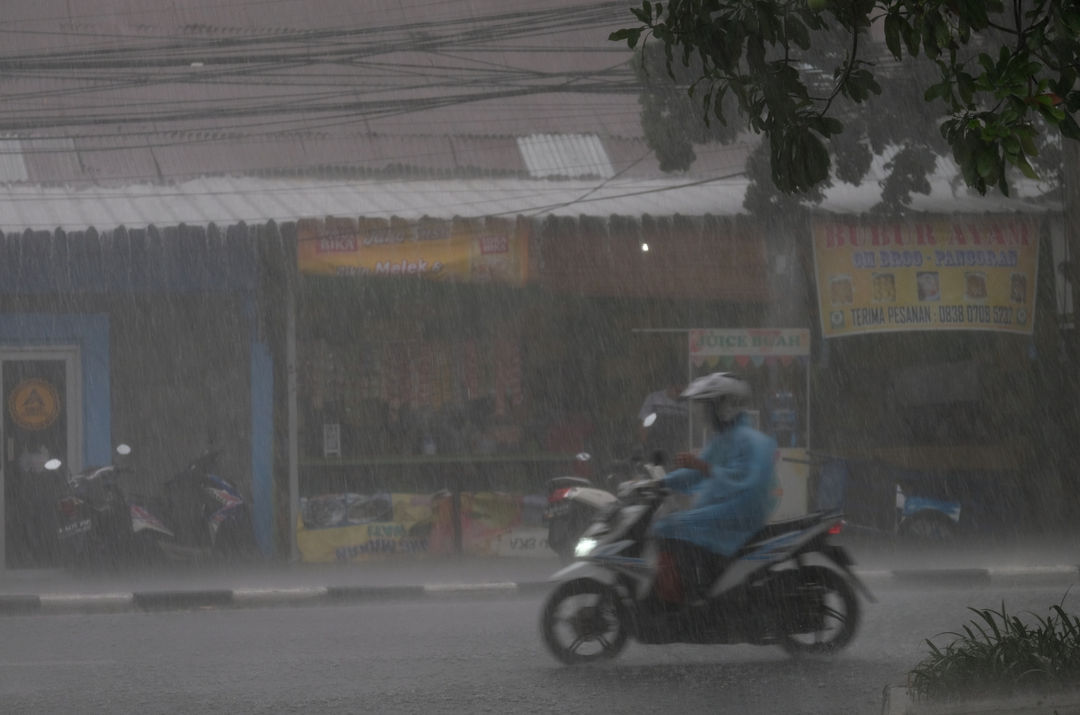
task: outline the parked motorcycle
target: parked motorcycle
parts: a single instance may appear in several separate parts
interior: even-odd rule
[[[171,560],[191,561],[214,557],[230,558],[255,555],[257,549],[248,505],[235,485],[216,474],[216,466],[220,451],[208,451],[192,461],[182,470],[165,481],[162,495],[149,500],[153,513],[159,513],[171,532],[173,537],[160,539],[159,548]]]
[[[557,572],[552,579],[561,582],[544,602],[540,621],[543,642],[557,659],[569,665],[616,657],[631,637],[644,644],[683,642],[705,644],[777,644],[791,653],[833,653],[844,647],[855,634],[860,616],[856,588],[871,602],[874,598],[852,571],[852,559],[843,548],[830,540],[843,523],[840,513],[820,513],[767,525],[742,548],[711,585],[704,600],[672,609],[657,608],[650,596],[654,587],[656,557],[647,546],[647,530],[671,491],[652,480],[630,490],[628,496],[611,505],[602,517],[588,528],[574,549],[578,561]]]
[[[850,521],[848,528],[857,533],[883,534],[924,543],[944,543],[956,538],[962,528],[971,526],[977,502],[969,497],[965,506],[958,497],[964,490],[955,488],[954,479],[902,468],[882,461],[849,459],[818,453],[809,453],[809,459],[784,458],[785,460],[809,465],[812,469],[811,492],[816,509],[844,510]]]
[[[619,484],[636,479],[663,476],[662,458],[657,458],[649,465],[638,459],[618,464],[604,479],[605,487],[596,486],[592,481],[581,477],[563,476],[551,479],[548,484],[547,506],[542,519],[548,526],[548,545],[565,564],[572,561],[575,547],[584,531],[596,518],[618,500],[613,492]],[[589,455],[581,454],[578,459],[589,460]]]
[[[598,486],[586,478],[570,476],[555,477],[547,483],[547,503],[542,519],[548,526],[548,545],[565,564],[572,560],[574,548],[585,529],[606,509],[617,501],[613,491],[621,483],[637,479],[662,476],[665,457],[662,453],[655,453],[650,464],[638,456],[626,462],[616,463],[604,479],[604,486]],[[656,414],[649,414],[642,423],[648,428],[656,421]],[[579,462],[589,462],[592,456],[584,452],[575,456]]]
[[[132,473],[124,465],[115,464],[90,468],[66,477],[67,492],[57,501],[58,537],[62,562],[70,566],[117,566],[151,560],[156,556],[158,540],[172,538],[173,534],[163,522],[140,505],[131,503],[120,483],[121,479]],[[47,470],[57,472],[64,468],[60,459],[51,459],[44,465]],[[115,450],[122,457],[131,455],[131,447],[122,443]]]

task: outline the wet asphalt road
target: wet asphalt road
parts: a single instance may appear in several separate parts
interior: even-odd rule
[[[1049,605],[1064,598],[1070,579],[1036,585],[988,585],[976,588],[877,585],[879,603],[865,606],[863,627],[850,648],[832,659],[793,660],[773,646],[630,646],[616,662],[579,669],[560,667],[543,649],[538,637],[539,596],[455,596],[432,600],[317,607],[102,615],[0,617],[0,700],[4,713],[157,713],[218,712],[241,713],[551,713],[657,712],[706,713],[880,713],[883,685],[902,683],[909,668],[926,652],[923,638],[957,628],[970,618],[965,606],[999,607],[1003,598],[1010,610],[1029,609],[1045,617]],[[1065,599],[1066,608],[1080,609],[1080,594]]]

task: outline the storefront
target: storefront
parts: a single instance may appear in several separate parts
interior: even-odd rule
[[[816,399],[814,409],[818,450],[856,461],[887,476],[899,470],[920,474],[928,484],[963,483],[962,496],[951,488],[935,497],[978,501],[985,524],[1013,528],[1061,499],[1057,475],[1044,458],[1055,453],[1053,406],[1061,393],[1054,385],[1059,339],[1055,325],[1054,283],[1048,221],[1027,214],[966,216],[917,216],[901,221],[821,215],[813,221],[813,240],[822,346],[811,377]]]
[[[259,326],[256,237],[238,229],[224,236],[214,231],[181,228],[166,230],[21,234],[0,237],[0,383],[3,389],[3,432],[4,558],[9,569],[56,564],[55,513],[60,478],[41,469],[46,458],[59,456],[70,470],[111,463],[114,444],[124,442],[133,446],[135,473],[125,488],[146,494],[155,494],[164,480],[209,447],[222,450],[220,469],[254,499],[259,542],[268,550],[272,541],[271,458],[273,391],[271,362]]]
[[[299,281],[297,322],[299,447],[299,553],[306,560],[348,561],[383,552],[546,553],[539,517],[546,480],[563,473],[602,473],[613,459],[628,457],[637,443],[637,412],[643,397],[689,363],[684,331],[700,323],[735,325],[760,320],[767,301],[764,244],[749,225],[710,218],[497,220],[403,222],[330,219],[297,223]],[[682,342],[649,331],[674,327],[682,331]],[[583,451],[593,456],[586,466],[575,458]]]

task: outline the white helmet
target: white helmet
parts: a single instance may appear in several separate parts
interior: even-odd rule
[[[736,374],[724,372],[717,372],[696,379],[690,383],[680,396],[686,399],[704,402],[709,407],[708,412],[714,428],[722,429],[734,421],[751,393],[750,385]]]

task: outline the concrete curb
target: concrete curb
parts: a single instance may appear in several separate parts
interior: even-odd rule
[[[425,599],[483,595],[536,595],[545,593],[553,587],[550,580],[515,582],[439,583],[410,586],[347,586],[141,591],[108,593],[57,593],[0,595],[0,616],[75,613],[115,613],[288,606],[328,605],[397,600]],[[1080,578],[1080,567],[1063,565],[1021,568],[965,569],[936,569],[855,570],[859,576],[869,582],[886,580],[906,584],[954,586],[958,584],[983,584],[995,581],[1032,581]]]
[[[950,701],[946,702],[920,701],[904,686],[889,685],[884,688],[882,710],[882,715],[1001,715],[1006,712],[1012,715],[1063,715],[1080,712],[1080,692],[1075,691],[1049,694],[1039,693],[1017,695],[998,699]]]
[[[536,593],[549,587],[549,582],[494,582],[464,584],[444,583],[415,586],[370,587],[366,586],[341,586],[294,588],[265,588],[222,590],[179,590],[106,593],[60,593],[0,595],[0,616],[140,612],[241,608],[256,608],[281,606],[328,605],[396,600],[404,600],[488,594]]]
[[[1027,582],[1054,581],[1066,578],[1080,578],[1080,566],[1072,565],[1057,565],[1053,566],[979,568],[869,570],[855,569],[855,573],[864,580],[888,580],[898,583],[938,584],[944,586],[954,586],[958,584],[984,584],[992,582],[1004,582],[1021,580]]]

